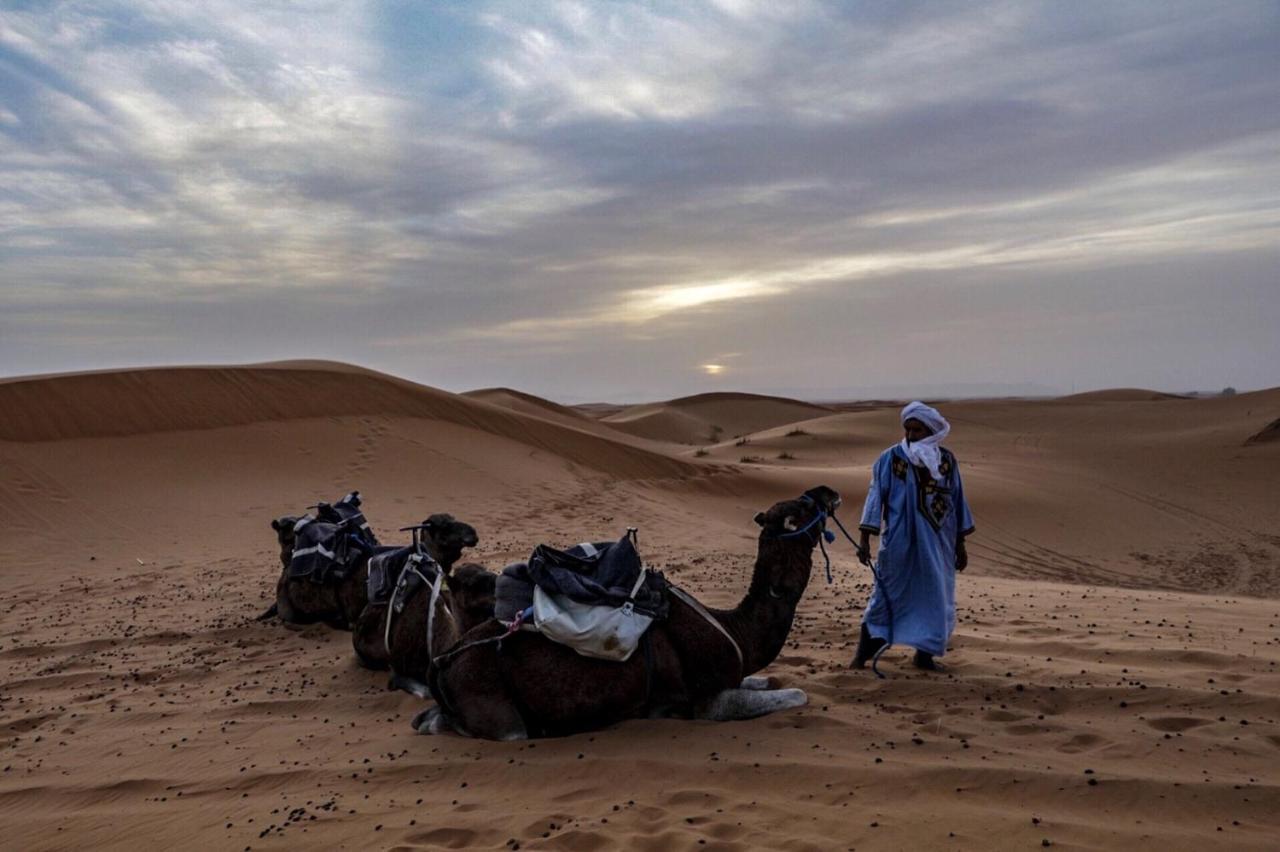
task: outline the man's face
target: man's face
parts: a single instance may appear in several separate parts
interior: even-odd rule
[[[933,434],[931,430],[923,424],[920,420],[913,418],[909,418],[903,423],[904,436],[908,443],[912,443],[923,439]]]

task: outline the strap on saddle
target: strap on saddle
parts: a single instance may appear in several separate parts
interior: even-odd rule
[[[745,673],[745,664],[743,655],[740,647],[736,641],[723,625],[698,601],[680,587],[674,584],[669,584],[668,589],[672,594],[687,605],[708,622],[725,638],[733,649],[737,658],[739,667],[739,675],[735,682],[740,682]]]

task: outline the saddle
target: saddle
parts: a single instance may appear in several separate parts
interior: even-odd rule
[[[320,503],[315,506],[316,513],[305,515],[294,524],[295,542],[287,574],[290,579],[306,579],[319,584],[336,584],[345,580],[360,563],[374,553],[379,546],[360,508],[359,491],[353,491],[334,504]]]
[[[315,505],[316,517],[320,520],[331,523],[344,524],[350,529],[354,529],[367,544],[377,547],[379,543],[361,509],[362,502],[360,492],[356,490],[349,493],[333,504],[322,502]]]
[[[507,565],[496,581],[495,616],[498,620],[531,628],[585,656],[616,660],[628,660],[652,621],[665,619],[670,609],[666,594],[669,584],[660,572],[645,569],[635,548],[634,531],[630,530],[618,542],[582,543],[562,551],[544,544],[534,549],[529,561]]]
[[[412,545],[379,547],[369,560],[368,567],[367,587],[368,601],[370,605],[386,605],[390,600],[391,594],[407,563],[416,552],[416,548]]]

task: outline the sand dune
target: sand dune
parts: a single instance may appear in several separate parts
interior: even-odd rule
[[[653,440],[687,444],[713,444],[776,426],[810,418],[831,411],[825,407],[790,399],[741,393],[708,393],[664,402],[633,406],[603,418],[604,422],[617,429]]]
[[[670,476],[697,473],[697,468],[647,451],[564,430],[547,422],[475,403],[464,397],[348,365],[335,370],[315,362],[295,362],[281,366],[167,368],[37,377],[0,384],[0,440],[24,442],[141,435],[153,433],[213,429],[261,423],[350,416],[403,417],[446,422],[518,441],[584,465],[595,466],[621,476]]]
[[[576,410],[533,395],[507,388],[485,388],[462,393],[464,397],[480,400],[525,414],[552,419],[577,425],[593,422],[592,418]]]
[[[1271,442],[1280,440],[1280,419],[1275,419],[1261,430],[1248,438],[1245,444],[1255,444]]]
[[[1135,388],[1121,388],[1090,391],[1059,397],[1059,401],[1098,402],[1134,402],[1159,401],[1189,398],[1183,396],[1150,390]]]
[[[815,571],[788,645],[767,673],[810,692],[808,708],[739,724],[643,721],[560,740],[506,744],[413,735],[407,721],[423,705],[353,664],[348,634],[252,621],[270,597],[277,563],[269,518],[359,487],[379,535],[437,511],[451,511],[481,532],[475,558],[496,567],[545,541],[564,544],[639,527],[643,555],[712,605],[731,605],[743,592],[755,548],[754,511],[821,481],[846,495],[845,520],[855,520],[872,459],[897,436],[896,407],[832,410],[747,395],[676,401],[664,411],[690,416],[675,425],[750,429],[750,444],[724,441],[695,461],[692,447],[647,445],[511,393],[502,400],[458,396],[345,365],[306,363],[112,372],[0,381],[0,578],[0,796],[7,848],[540,848],[1041,848],[1274,848],[1280,822],[1280,502],[1272,498],[1280,441],[1243,444],[1280,415],[1280,389],[1218,399],[973,400],[945,405],[978,523],[948,675],[915,673],[904,648],[889,652],[884,681],[845,668],[868,581],[842,541],[833,546],[834,584]]]

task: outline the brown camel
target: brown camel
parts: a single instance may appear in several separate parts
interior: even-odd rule
[[[415,540],[423,553],[442,569],[446,577],[450,577],[452,568],[465,548],[474,547],[478,542],[478,536],[474,528],[446,513],[436,513],[425,520],[415,530]],[[353,626],[353,645],[359,662],[366,667],[378,670],[387,669],[389,660],[386,619],[389,608],[387,603],[368,602],[366,591],[366,604]],[[396,615],[396,620],[415,617],[411,611],[421,607],[424,612],[428,595],[402,595],[400,603],[405,612]],[[419,569],[427,578],[434,578],[434,569],[425,561]],[[491,617],[493,612],[493,599],[491,582],[487,616]],[[449,588],[455,584],[450,579]]]
[[[361,555],[348,569],[346,575],[339,580],[321,583],[307,578],[297,578],[289,576],[289,563],[285,555],[286,539],[290,539],[288,549],[292,552],[292,528],[287,532],[282,528],[287,521],[287,517],[271,522],[281,542],[281,558],[284,566],[277,583],[277,603],[260,616],[259,621],[278,614],[284,622],[292,624],[307,624],[322,622],[337,629],[348,629],[364,607],[367,600],[367,553]],[[391,548],[376,546],[374,552]]]
[[[288,516],[274,520],[272,524],[281,547],[281,560],[284,567],[278,580],[276,604],[258,619],[262,620],[278,614],[285,623],[297,624],[324,623],[338,629],[350,629],[364,611],[368,602],[368,559],[371,555],[402,549],[395,546],[380,546],[359,512],[359,492],[354,492],[335,504],[317,504],[316,517],[321,521],[336,525],[358,541],[351,545],[356,556],[340,579],[323,582],[289,576],[289,567],[294,551],[296,523],[290,525]],[[478,539],[472,526],[456,521],[446,513],[431,516],[426,523],[437,522],[433,534],[438,543],[436,554],[450,566],[458,559],[464,547],[474,546]]]
[[[359,611],[350,612],[353,606],[364,606],[348,587],[353,575],[361,572],[363,560],[381,547],[360,509],[361,503],[360,491],[352,491],[334,503],[320,502],[311,507],[315,513],[302,516],[284,516],[272,520],[271,525],[276,534],[283,568],[277,583],[276,603],[256,619],[260,621],[279,615],[285,623],[306,624],[322,621],[344,630]],[[290,565],[296,556],[297,536],[301,525],[314,523],[311,530],[331,529],[332,540],[326,543],[341,553],[346,565],[346,577],[318,583],[290,576]]]
[[[497,576],[476,563],[467,563],[443,575],[438,582],[433,575],[429,583],[423,582],[408,584],[397,592],[397,597],[393,602],[399,610],[386,625],[385,644],[392,675],[387,688],[404,690],[423,698],[429,697],[427,682],[433,657],[455,645],[461,636],[472,628],[493,619]]]
[[[416,584],[403,590],[404,606],[392,619],[386,634],[391,677],[387,688],[401,689],[422,698],[430,697],[427,685],[433,658],[456,644],[462,635],[477,625],[493,620],[497,575],[474,563],[467,563],[442,576],[438,590],[424,583]]]
[[[766,679],[748,677],[771,663],[783,647],[811,573],[813,549],[825,531],[825,519],[839,506],[839,494],[821,485],[797,499],[780,502],[754,518],[761,529],[755,566],[747,594],[734,610],[708,610],[682,590],[672,587],[669,617],[651,626],[636,653],[626,663],[587,658],[534,632],[520,631],[504,637],[505,626],[495,620],[472,629],[448,652],[437,655],[428,683],[437,704],[414,719],[414,727],[422,734],[452,730],[465,735],[500,740],[568,734],[605,726],[629,718],[676,716],[723,720],[749,718],[807,702],[799,689],[765,689]]]

